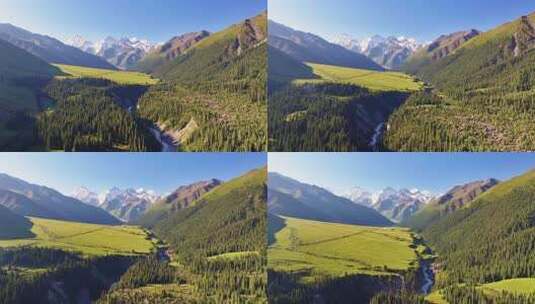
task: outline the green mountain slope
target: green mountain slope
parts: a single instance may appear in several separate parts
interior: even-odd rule
[[[266,169],[259,169],[225,183],[201,197],[194,206],[185,209],[156,224],[154,228],[156,233],[171,244],[181,259],[188,260],[194,257],[207,257],[229,252],[250,251],[263,252],[265,244],[266,191],[265,187],[266,177]]]
[[[152,87],[141,100],[139,106],[139,113],[142,117],[155,122],[163,129],[173,134],[174,141],[181,143],[179,149],[190,151],[265,151],[267,142],[266,108],[267,56],[266,31],[266,13],[259,15],[204,38],[170,62],[157,69],[153,75],[165,80],[159,85]]]
[[[200,182],[185,186],[181,186],[168,196],[157,202],[138,219],[135,223],[151,229],[159,222],[167,218],[176,212],[183,210],[195,204],[198,199],[208,192],[218,187],[222,182],[214,179],[209,181]]]
[[[456,186],[440,197],[432,201],[408,219],[402,223],[403,226],[407,226],[418,231],[420,231],[431,225],[443,217],[454,212],[455,210],[463,208],[469,204],[480,195],[498,184],[497,179],[490,179],[488,180],[471,182],[463,185]]]
[[[389,220],[374,210],[354,203],[347,199],[337,196],[326,190],[316,186],[305,184],[300,182],[276,173],[269,173],[269,189],[268,208],[269,212],[277,215],[328,222],[370,226],[391,226],[392,224]]]
[[[269,88],[274,88],[296,79],[312,79],[316,78],[311,67],[287,55],[283,52],[269,45],[268,50],[268,62]]]
[[[418,95],[407,101],[389,121],[390,127],[385,140],[386,147],[395,151],[531,151],[535,149],[535,129],[532,124],[535,119],[535,72],[533,68],[535,61],[535,13],[521,18],[474,37],[443,58],[418,68],[416,74],[434,86],[435,90]]]
[[[531,171],[523,175],[501,183],[481,195],[468,206],[460,209],[441,219],[423,231],[424,236],[438,253],[439,274],[435,285],[439,288],[459,283],[476,284],[493,282],[505,279],[529,277],[535,277],[535,224],[533,217],[535,210],[535,171]]]
[[[148,73],[154,73],[173,60],[177,57],[183,54],[200,41],[211,34],[205,31],[200,32],[194,32],[175,37],[170,40],[156,50],[148,54],[137,63],[136,69]]]
[[[443,35],[434,41],[429,45],[418,50],[404,63],[402,70],[412,74],[416,74],[427,66],[447,56],[452,53],[466,42],[480,34],[479,31],[472,29],[473,30],[457,32],[447,35]]]
[[[34,115],[39,111],[39,107],[36,96],[40,87],[54,76],[59,73],[59,69],[34,56],[26,51],[0,39],[0,150],[20,150],[19,147],[26,145],[33,140]]]
[[[16,214],[12,212],[7,208],[1,205],[0,206],[0,239],[9,239],[28,238],[33,236],[31,230],[32,224],[30,220],[22,216]]]

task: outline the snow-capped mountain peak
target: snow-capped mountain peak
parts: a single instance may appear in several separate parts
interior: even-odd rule
[[[401,221],[409,217],[430,201],[435,197],[431,192],[417,189],[409,189],[403,188],[398,190],[392,187],[386,187],[379,191],[372,192],[359,187],[354,187],[343,193],[342,196],[357,204],[365,205],[378,211],[389,218],[394,221]]]
[[[397,37],[392,36],[388,37],[384,37],[380,35],[375,35],[371,37],[360,39],[354,38],[347,34],[342,34],[335,37],[330,41],[352,51],[365,55],[379,64],[387,68],[394,69],[399,68],[407,59],[411,55],[423,45],[413,38],[408,38],[403,36]]]
[[[136,63],[140,60],[147,54],[159,45],[154,44],[147,40],[134,37],[128,37],[116,38],[112,36],[109,36],[101,40],[94,42],[87,40],[77,34],[76,36],[68,40],[67,43],[84,51],[101,57],[117,67],[123,69],[128,69],[134,67]]]
[[[71,197],[78,199],[78,200],[90,205],[96,206],[100,205],[99,204],[98,194],[92,191],[85,187],[81,186],[76,189],[71,193]]]

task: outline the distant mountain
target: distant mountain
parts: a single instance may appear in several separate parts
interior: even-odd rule
[[[322,221],[360,225],[379,226],[390,226],[393,224],[389,220],[371,208],[356,204],[345,198],[337,196],[330,192],[317,186],[305,184],[295,180],[276,173],[269,173],[269,187],[268,208],[269,212],[277,215],[294,217]]]
[[[76,189],[75,189],[71,195],[70,196],[83,202],[90,205],[99,207],[98,206],[100,205],[99,195],[85,187],[80,187]]]
[[[469,204],[480,195],[498,184],[500,182],[495,179],[489,179],[487,180],[477,181],[454,187],[445,194],[433,200],[427,205],[412,216],[404,221],[403,225],[408,226],[416,230],[422,230],[437,221],[441,218]]]
[[[441,36],[428,45],[422,47],[408,58],[402,67],[405,70],[413,74],[417,73],[419,69],[433,62],[435,62],[447,56],[463,45],[463,44],[482,33],[478,30],[472,29],[472,30],[456,32],[451,34]]]
[[[422,46],[422,45],[412,38],[400,37],[383,37],[379,35],[376,35],[367,39],[359,40],[348,35],[344,34],[334,38],[332,42],[342,46],[347,49],[366,56],[384,68],[398,70],[413,53]]]
[[[111,69],[115,69],[115,67],[100,57],[84,52],[74,47],[66,45],[58,40],[47,36],[36,34],[10,24],[0,24],[0,39],[8,42],[20,48],[25,50],[49,63],[53,63],[73,65],[97,68]]]
[[[339,45],[331,43],[324,39],[316,35],[295,30],[286,26],[270,20],[269,23],[269,45],[275,48],[297,60],[303,62],[309,62],[355,68],[358,68],[383,71],[385,69],[367,57],[361,54],[350,51]]]
[[[197,204],[178,211],[156,223],[153,230],[162,239],[170,243],[181,261],[194,259],[201,257],[207,257],[229,252],[263,252],[266,247],[266,233],[267,229],[266,218],[266,169],[262,168],[250,172],[227,182],[202,195],[196,200]]]
[[[0,80],[0,84],[9,82],[6,80],[15,80],[25,78],[41,78],[45,79],[52,78],[54,75],[59,74],[59,70],[45,61],[20,48],[17,47],[6,41],[0,39],[0,76],[2,76],[2,80]],[[11,82],[7,84],[14,85]]]
[[[99,195],[99,199],[100,203],[99,207],[107,211],[111,214],[121,219],[126,222],[131,222],[136,220],[150,208],[152,204],[160,198],[155,192],[143,189],[120,189],[115,187]]]
[[[125,70],[129,70],[134,68],[140,60],[144,58],[144,57],[157,46],[148,41],[135,38],[123,38],[117,39],[113,37],[108,37],[105,39],[95,43],[87,40],[80,36],[76,36],[72,39],[68,41],[69,44],[82,50],[85,52],[93,54],[103,58],[116,67]]]
[[[0,204],[0,240],[12,239],[27,238],[34,236],[31,231],[32,225],[31,221],[23,216],[15,214],[9,209],[5,207]]]
[[[356,186],[343,193],[342,196],[348,199],[357,204],[359,204],[368,207],[372,207],[374,203],[374,194],[371,192],[367,190],[357,186]]]
[[[434,196],[430,193],[426,191],[421,191],[417,189],[402,189],[398,190],[388,187],[378,192],[374,192],[368,191],[359,187],[354,187],[342,195],[355,203],[375,209],[383,215],[395,222],[400,222],[406,220],[429,202]]]
[[[54,219],[88,223],[105,224],[119,224],[119,221],[102,209],[83,203],[76,199],[65,196],[53,189],[28,183],[20,179],[4,174],[0,174],[0,204],[8,208],[18,215],[31,216]]]
[[[199,32],[194,32],[181,35],[173,38],[164,44],[154,49],[139,61],[136,65],[135,69],[148,73],[151,73],[156,71],[167,63],[173,60],[184,53],[196,44],[210,35],[210,33],[206,31],[201,31]]]
[[[211,191],[222,184],[222,181],[215,179],[199,182],[185,186],[181,186],[172,193],[156,202],[152,207],[136,221],[136,223],[146,227],[152,227],[158,222],[181,210],[192,206],[195,201],[196,201],[205,194]]]
[[[398,191],[392,188],[387,188],[378,193],[378,196],[374,199],[373,208],[390,219],[396,222],[400,222],[406,220],[429,202],[433,197],[430,193],[414,190],[402,189]]]

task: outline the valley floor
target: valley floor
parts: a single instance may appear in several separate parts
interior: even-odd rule
[[[423,288],[430,289],[429,281],[419,282],[418,277],[425,259],[429,259],[426,245],[406,228],[383,228],[319,222],[292,218],[284,218],[285,225],[280,231],[274,231],[275,242],[268,247],[268,267],[275,277],[284,276],[292,277],[292,283],[280,281],[280,285],[270,291],[276,302],[284,302],[282,295],[273,293],[282,290],[292,293],[299,289],[316,289],[319,281],[332,280],[337,287],[331,292],[351,293],[344,284],[344,280],[361,280],[361,286],[353,286],[354,289],[366,289],[373,294],[386,290],[386,286],[396,289],[402,289],[414,284],[418,291]],[[313,292],[327,299],[331,296],[328,290],[320,288]]]

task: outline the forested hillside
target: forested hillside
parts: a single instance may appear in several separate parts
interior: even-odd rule
[[[399,92],[373,92],[365,88],[350,84],[332,83],[292,85],[278,90],[270,95],[270,108],[268,121],[270,138],[270,151],[327,151],[347,152],[354,151],[370,151],[374,149],[373,138],[376,128],[407,98],[407,93]]]
[[[147,128],[151,124],[138,117],[135,113],[129,113],[128,108],[133,107],[139,97],[147,89],[142,86],[122,86],[108,80],[88,78],[74,79],[55,80],[48,84],[45,91],[50,98],[55,101],[50,110],[43,113],[39,116],[37,125],[39,140],[44,145],[46,150],[83,151],[156,151],[161,149],[159,144]]]
[[[156,69],[152,74],[166,81],[152,88],[141,100],[139,109],[140,116],[157,123],[161,129],[172,132],[174,139],[180,143],[180,149],[190,151],[266,151],[267,137],[266,114],[267,50],[266,39],[267,13],[255,17],[204,38],[170,62]]]
[[[0,205],[0,239],[13,239],[30,237],[33,235],[30,230],[31,230],[32,225],[31,221],[24,217],[16,214],[4,206]]]
[[[434,90],[411,97],[389,120],[389,129],[384,142],[387,149],[399,151],[530,151],[535,149],[535,130],[533,122],[535,115],[535,73],[533,68],[535,60],[535,13],[518,19],[481,34],[465,42],[453,52],[442,58],[412,70],[417,75],[434,86]]]
[[[266,288],[267,283],[266,266],[266,168],[255,170],[218,186],[207,192],[202,192],[199,197],[168,214],[157,222],[151,224],[156,235],[167,243],[170,248],[163,248],[165,258],[143,261],[129,270],[121,279],[118,285],[101,299],[101,303],[138,303],[143,300],[156,301],[160,303],[175,303],[181,301],[188,303],[267,303]],[[179,194],[183,195],[188,192],[192,195],[198,187],[185,187]],[[166,259],[170,259],[170,266],[162,266]],[[176,203],[185,203],[185,200],[176,200],[180,195],[173,199]]]
[[[402,73],[382,72],[383,68],[375,69],[376,64],[362,55],[351,52],[339,46],[334,47],[332,52],[325,46],[317,46],[323,60],[310,60],[314,62],[336,64],[331,65],[303,62],[303,58],[295,54],[294,50],[278,43],[280,39],[293,39],[303,43],[330,44],[313,35],[294,31],[279,24],[274,32],[270,32],[269,49],[269,108],[268,115],[269,147],[270,151],[283,151],[336,152],[382,150],[382,134],[389,116],[405,101],[411,92],[420,90],[423,85],[419,81]],[[345,55],[340,57],[336,50],[342,48]],[[339,60],[348,60],[354,63],[343,63]],[[372,67],[365,63],[372,63]]]
[[[19,150],[26,146],[33,144],[34,140],[35,120],[35,116],[39,110],[36,97],[36,92],[57,74],[60,73],[59,69],[51,65],[27,52],[12,45],[0,39],[0,150]]]
[[[462,302],[471,297],[481,298],[481,290],[476,290],[471,287],[478,287],[483,284],[491,283],[514,278],[535,278],[535,259],[532,253],[535,249],[535,225],[533,219],[535,212],[535,171],[531,171],[523,175],[501,183],[481,195],[467,207],[460,209],[438,221],[424,230],[423,234],[425,238],[437,252],[438,256],[436,263],[438,270],[435,288],[441,290],[442,295],[452,303]],[[510,294],[501,299],[512,298]],[[526,300],[518,303],[533,303]],[[487,303],[482,301],[476,303]],[[503,303],[499,301],[493,303]]]

